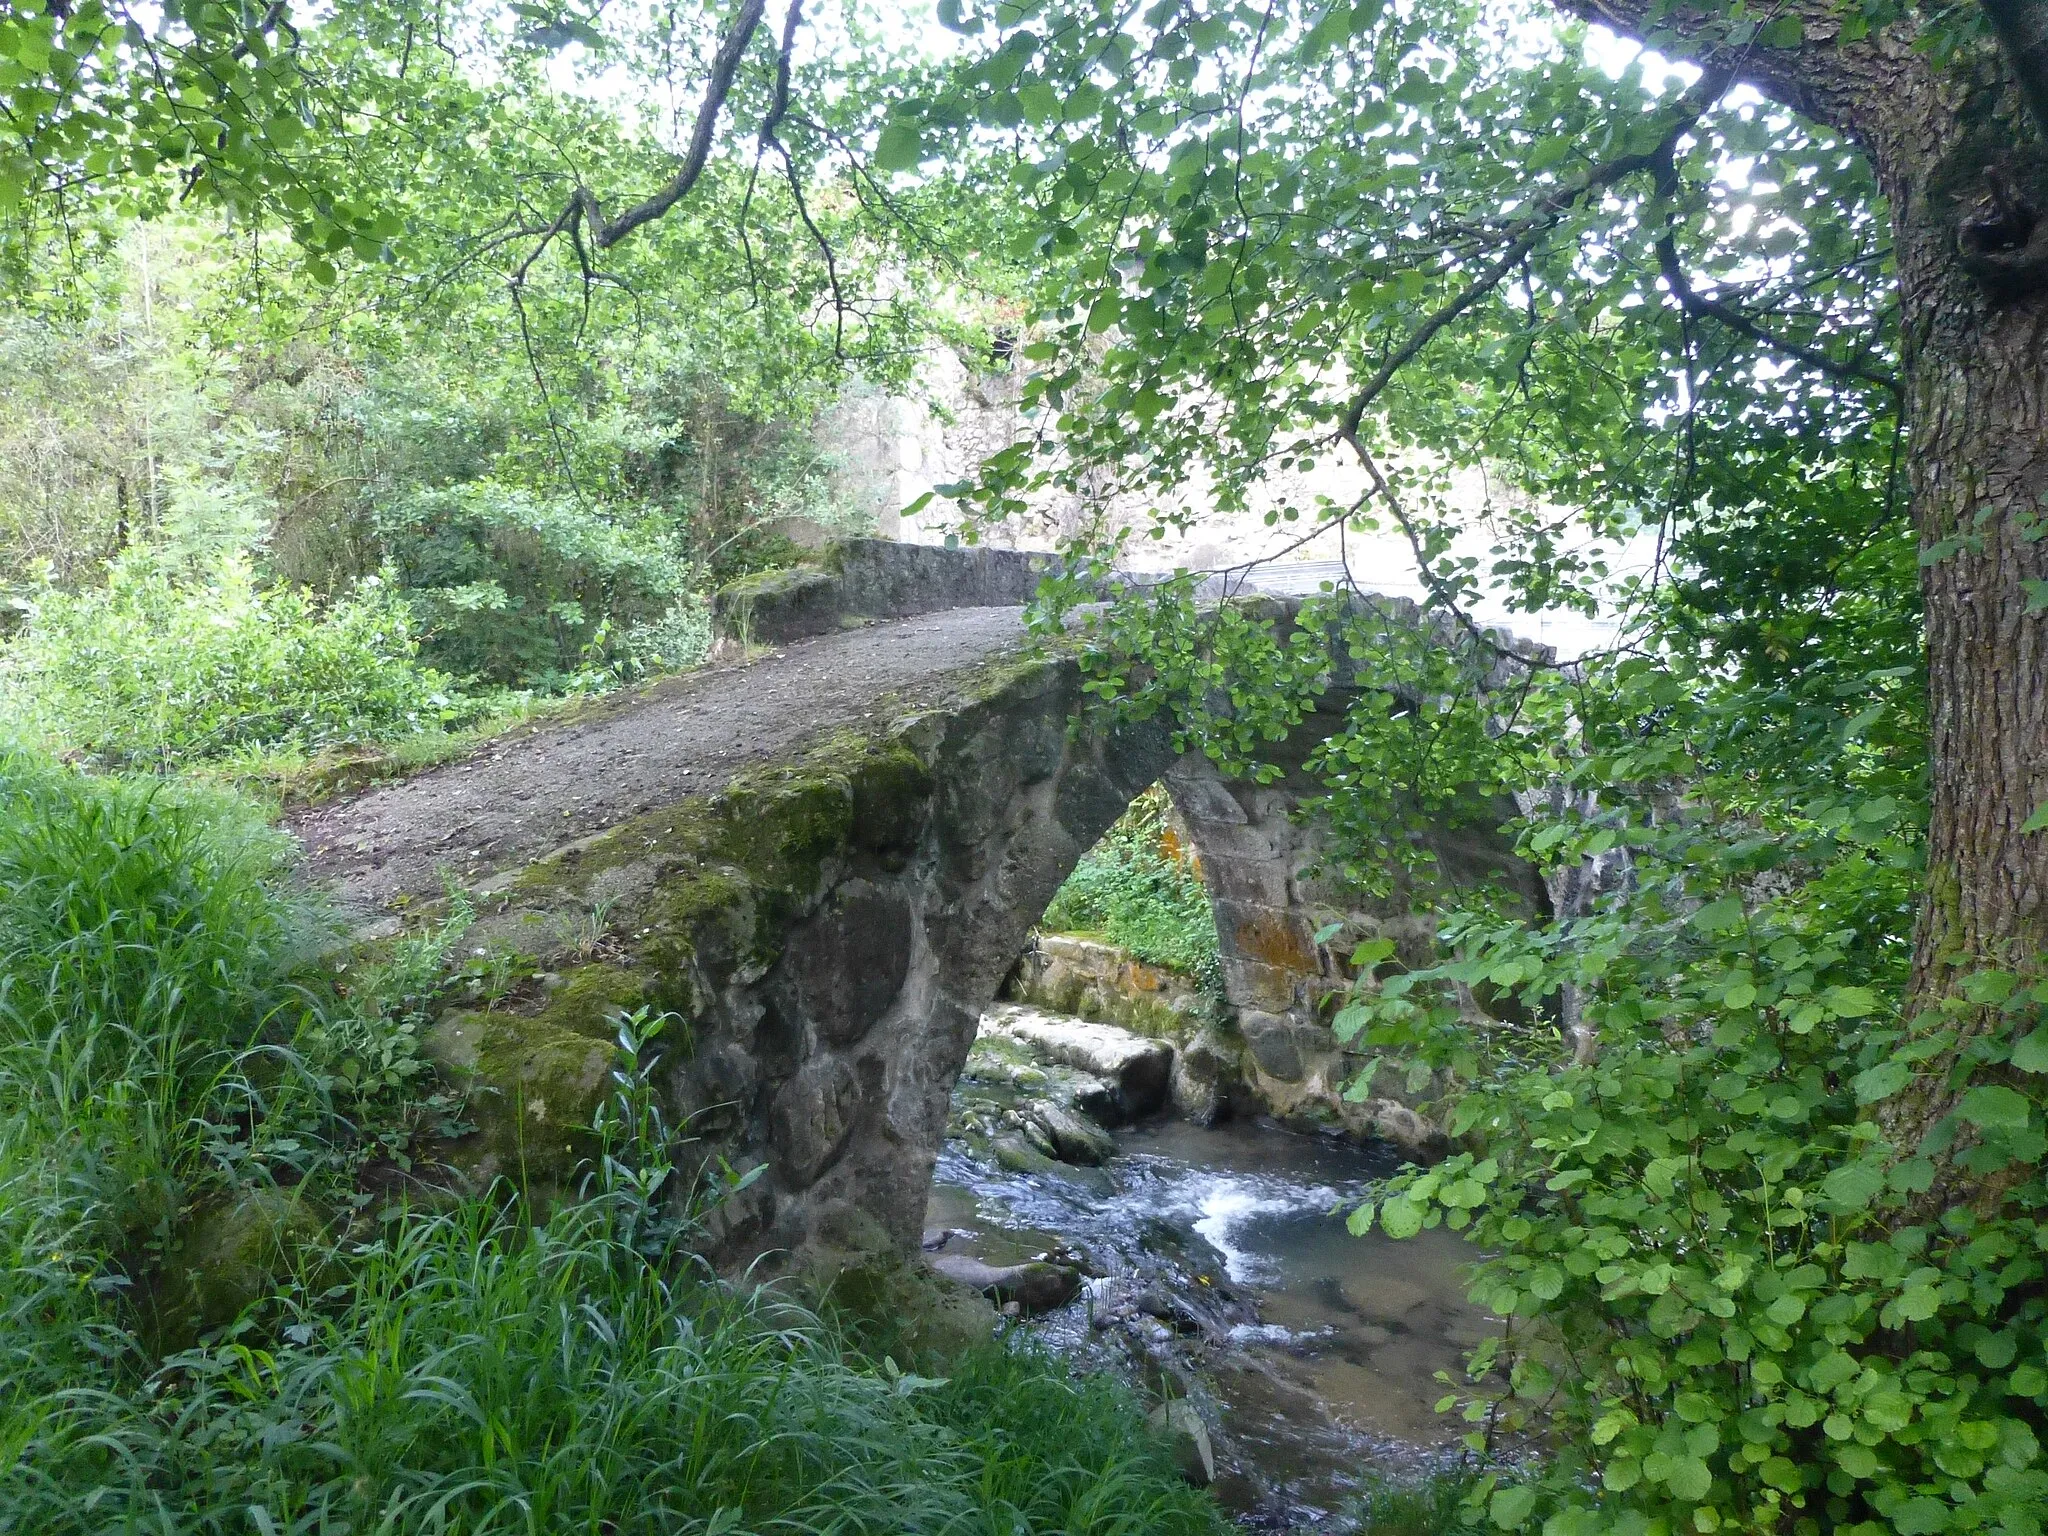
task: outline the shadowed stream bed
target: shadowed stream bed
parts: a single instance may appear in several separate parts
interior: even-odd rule
[[[1077,1264],[1089,1278],[1076,1301],[1023,1324],[1039,1341],[1090,1368],[1118,1369],[1171,1396],[1190,1398],[1215,1431],[1216,1495],[1252,1529],[1349,1530],[1346,1509],[1369,1479],[1416,1479],[1456,1457],[1460,1421],[1433,1408],[1448,1391],[1438,1372],[1463,1382],[1463,1353],[1495,1324],[1466,1301],[1462,1274],[1471,1252],[1455,1235],[1438,1229],[1406,1241],[1352,1237],[1332,1210],[1392,1171],[1396,1161],[1383,1150],[1243,1119],[1207,1128],[1174,1119],[1117,1130],[1114,1151],[1103,1166],[1011,1171],[955,1138],[941,1152],[927,1215],[927,1243],[1003,1265],[1049,1254]]]

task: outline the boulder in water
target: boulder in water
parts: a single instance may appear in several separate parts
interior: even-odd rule
[[[1115,1112],[1132,1120],[1156,1112],[1167,1100],[1174,1052],[1169,1044],[1115,1026],[1046,1014],[1030,1008],[1009,1005],[993,1008],[982,1018],[981,1031],[1016,1042],[1036,1055],[1105,1080],[1115,1088]]]
[[[1170,1097],[1176,1114],[1205,1128],[1229,1117],[1230,1109],[1229,1085],[1238,1075],[1232,1065],[1236,1054],[1214,1029],[1206,1027],[1176,1052],[1170,1076]]]
[[[1023,1106],[1024,1113],[1043,1130],[1052,1148],[1053,1155],[1062,1162],[1094,1166],[1106,1162],[1114,1150],[1114,1144],[1107,1131],[1084,1115],[1048,1099],[1036,1099]]]
[[[941,1254],[927,1260],[931,1267],[943,1275],[982,1292],[999,1303],[1016,1303],[1020,1312],[1027,1315],[1048,1311],[1068,1303],[1080,1292],[1081,1280],[1078,1271],[1068,1266],[1039,1261],[996,1267],[967,1255]]]

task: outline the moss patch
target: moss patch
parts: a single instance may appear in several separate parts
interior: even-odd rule
[[[246,1189],[230,1201],[200,1207],[188,1217],[179,1240],[165,1260],[146,1309],[152,1345],[161,1353],[188,1347],[204,1335],[231,1324],[246,1309],[272,1292],[297,1266],[320,1251],[326,1237],[327,1217],[295,1192],[271,1188]]]
[[[465,1114],[477,1129],[449,1151],[448,1161],[482,1185],[505,1176],[534,1194],[568,1191],[579,1168],[596,1157],[599,1149],[591,1122],[608,1089],[613,1052],[609,1044],[540,1017],[459,1011],[439,1019],[424,1041],[427,1053],[446,1077],[467,1090]]]
[[[543,1026],[594,1039],[609,1041],[615,1036],[617,1014],[638,1008],[647,998],[646,978],[622,967],[608,964],[589,964],[566,973],[551,995],[535,1022]]]

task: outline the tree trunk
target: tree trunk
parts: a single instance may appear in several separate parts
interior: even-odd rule
[[[2013,182],[2037,195],[2048,178],[2019,97],[1996,77],[1938,74],[1916,56],[1869,98],[1861,130],[1892,208],[1908,401],[1911,505],[1920,542],[1928,673],[1931,791],[1927,892],[1916,926],[1908,1017],[1941,1007],[1971,972],[1988,967],[2038,975],[2048,948],[2048,834],[2021,829],[2048,796],[2048,611],[2030,611],[2029,585],[2048,577],[2048,285],[1988,281],[1967,262],[1965,227],[1971,220],[2025,217],[2018,209],[1994,211],[1995,190]],[[1887,1107],[1886,1128],[1897,1151],[1909,1155],[1954,1103],[1940,1078],[1932,1077]],[[1991,1009],[1961,1017],[1965,1036],[1997,1023]],[[2032,230],[2005,231],[2023,248]]]
[[[1850,135],[1869,153],[1891,208],[1900,291],[1912,511],[1922,547],[1932,787],[1927,894],[1915,928],[1909,1019],[1954,998],[1969,973],[1990,967],[2037,977],[2048,971],[2048,832],[2020,830],[2048,795],[2048,585],[2028,587],[2048,580],[2048,240],[2048,152],[2007,59],[1988,43],[1939,66],[1919,44],[1912,18],[1853,42],[1840,41],[1841,17],[1827,0],[1790,0],[1806,38],[1795,50],[1730,50],[1705,40],[1727,35],[1716,14],[1660,11],[1660,46],[1729,69],[1795,109]],[[1955,1105],[1940,1073],[1886,1106],[1885,1130],[1903,1156]],[[1559,0],[1571,10],[1643,37],[1653,22],[1645,0]],[[1960,1017],[1964,1035],[1998,1026],[1999,1014],[1984,1008]]]

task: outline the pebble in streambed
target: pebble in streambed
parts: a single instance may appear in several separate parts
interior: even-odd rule
[[[1073,1264],[1084,1276],[1075,1300],[1031,1318],[1032,1336],[1090,1368],[1119,1369],[1153,1393],[1187,1400],[1212,1432],[1216,1494],[1253,1529],[1336,1532],[1352,1528],[1343,1513],[1368,1476],[1417,1476],[1453,1457],[1463,1424],[1433,1407],[1445,1393],[1438,1371],[1462,1382],[1464,1353],[1498,1324],[1464,1301],[1465,1244],[1439,1230],[1403,1242],[1350,1236],[1332,1212],[1393,1170],[1393,1159],[1374,1149],[1250,1120],[1205,1127],[1158,1117],[1114,1129],[1099,1159],[1064,1163],[1034,1104],[1087,1102],[1089,1074],[1018,1050],[1011,1031],[990,1047],[978,1045],[955,1099],[954,1132],[939,1157],[927,1220],[933,1249],[997,1267],[1048,1258]]]

